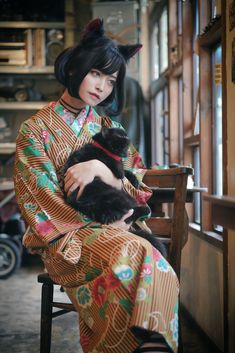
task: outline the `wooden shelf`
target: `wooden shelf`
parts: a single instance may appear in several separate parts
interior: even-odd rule
[[[54,74],[54,67],[52,66],[39,67],[37,66],[13,66],[5,65],[7,66],[1,65],[0,66],[0,73],[3,74]]]
[[[0,153],[1,155],[12,154],[15,152],[16,148],[16,143],[12,142],[1,142],[0,145]]]
[[[58,29],[65,28],[65,23],[63,22],[41,22],[23,21],[0,21],[0,28],[15,28],[20,29],[35,28],[39,28]]]
[[[48,102],[27,102],[18,102],[12,101],[14,102],[0,102],[0,110],[38,110],[42,108],[48,104]]]

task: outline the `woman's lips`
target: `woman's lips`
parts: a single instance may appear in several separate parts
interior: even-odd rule
[[[89,92],[89,95],[94,98],[99,100],[100,98],[100,96],[94,93]]]

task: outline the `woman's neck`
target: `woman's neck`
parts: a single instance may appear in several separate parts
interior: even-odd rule
[[[73,97],[69,94],[67,90],[66,90],[61,97],[60,100],[63,106],[74,113],[81,111],[81,109],[85,107],[85,103],[81,100],[78,98]]]

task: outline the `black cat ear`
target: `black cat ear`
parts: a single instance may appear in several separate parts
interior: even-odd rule
[[[103,21],[101,18],[96,18],[92,20],[85,26],[85,27],[82,33],[80,42],[83,44],[97,39],[103,36],[104,36],[104,32]]]
[[[127,61],[132,57],[142,48],[142,44],[137,44],[133,45],[118,45],[119,52],[121,53],[125,60],[126,61]]]

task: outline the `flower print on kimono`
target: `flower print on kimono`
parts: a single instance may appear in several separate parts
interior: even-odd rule
[[[37,232],[43,236],[50,234],[54,229],[54,226],[48,215],[45,211],[42,211],[37,213],[35,218],[37,223],[35,227],[37,231]]]
[[[92,300],[92,294],[90,290],[87,286],[80,286],[77,291],[77,296],[78,302],[80,306],[84,306],[85,307],[91,304]]]
[[[153,248],[153,258],[158,269],[163,272],[167,272],[172,271],[172,269],[169,264],[166,260],[157,249]]]
[[[140,279],[139,286],[137,290],[137,295],[136,300],[137,302],[146,301],[148,300],[147,294],[147,290],[146,290],[152,282],[153,280],[152,276],[153,272],[153,270],[150,256],[146,256],[143,263],[140,274]]]
[[[54,139],[53,135],[49,133],[47,129],[43,129],[42,133],[42,137],[44,142],[45,150],[48,151],[50,147],[50,144]]]
[[[114,290],[120,286],[120,282],[111,272],[106,276],[108,277],[101,276],[97,277],[94,281],[93,289],[92,289],[94,301],[100,306],[104,305],[107,298],[110,290]]]
[[[174,316],[172,320],[170,322],[170,328],[172,332],[172,340],[178,345],[179,324],[178,311],[178,301],[174,307]]]

